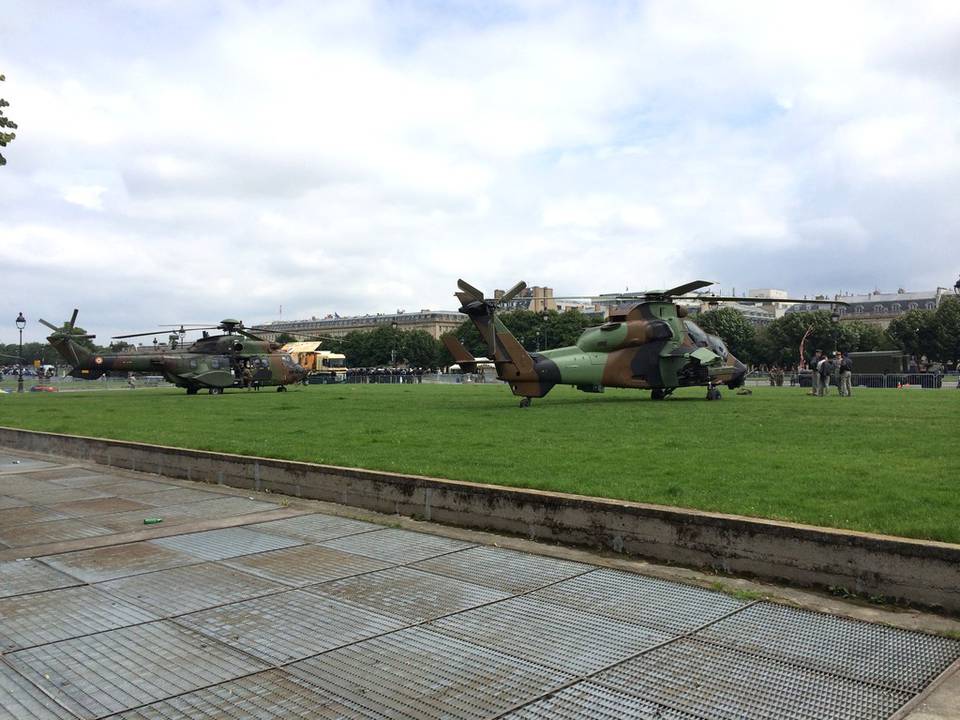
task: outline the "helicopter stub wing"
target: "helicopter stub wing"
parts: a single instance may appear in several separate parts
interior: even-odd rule
[[[701,365],[708,367],[712,367],[722,363],[723,359],[718,355],[712,351],[704,347],[699,347],[688,356],[699,361]]]

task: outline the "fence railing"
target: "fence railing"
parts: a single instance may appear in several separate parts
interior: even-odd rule
[[[892,388],[915,387],[931,389],[938,389],[942,387],[958,388],[958,375],[935,373],[899,373],[895,374],[869,373],[853,373],[851,377],[851,386],[856,387],[881,388]],[[749,373],[746,379],[749,385],[775,385],[808,387],[812,385],[812,371],[803,370],[798,372],[784,373],[781,382],[776,377],[772,383],[770,373],[756,371]],[[836,386],[836,378],[831,374],[828,384]]]

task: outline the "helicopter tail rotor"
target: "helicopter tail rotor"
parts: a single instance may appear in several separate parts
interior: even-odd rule
[[[75,325],[79,310],[75,308],[69,321],[58,327],[43,319],[38,321],[53,331],[47,339],[61,357],[74,366],[80,365],[93,354],[88,349],[79,344],[77,340],[94,339],[96,335],[76,331]]]

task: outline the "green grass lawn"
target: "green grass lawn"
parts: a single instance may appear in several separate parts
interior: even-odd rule
[[[648,393],[614,390],[592,396],[561,387],[523,411],[505,386],[439,385],[347,385],[298,387],[286,393],[228,391],[224,396],[187,396],[181,389],[0,395],[0,425],[401,472],[670,505],[960,543],[960,393],[955,390],[855,390],[854,398],[813,398],[798,388],[757,388],[747,397],[726,390],[722,402],[704,402],[702,388],[679,391],[669,401],[652,402]]]

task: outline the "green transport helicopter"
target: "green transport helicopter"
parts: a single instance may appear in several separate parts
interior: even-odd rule
[[[769,299],[688,294],[716,283],[700,280],[662,291],[652,291],[615,299],[623,303],[610,310],[607,322],[585,330],[574,345],[529,354],[496,316],[496,311],[527,288],[522,281],[498,298],[485,298],[482,292],[461,279],[455,294],[461,304],[460,311],[471,319],[486,343],[500,380],[507,382],[515,395],[521,397],[520,407],[529,407],[532,399],[543,397],[557,384],[571,385],[582,391],[598,393],[609,387],[650,390],[652,399],[663,400],[679,387],[706,386],[706,400],[720,400],[720,385],[733,389],[743,385],[748,370],[745,364],[732,355],[721,338],[707,333],[688,318],[688,309],[679,300],[769,302]],[[476,367],[476,360],[455,337],[446,335],[443,342],[461,367],[468,371]],[[794,300],[777,298],[777,302],[846,304],[839,301]]]
[[[192,331],[201,331],[204,335],[185,348],[182,341],[171,348],[163,350],[98,354],[79,344],[77,340],[96,337],[74,329],[78,312],[75,308],[71,319],[59,328],[41,318],[40,322],[54,332],[46,339],[62,358],[72,366],[69,376],[82,379],[97,379],[109,372],[136,372],[158,374],[174,385],[185,388],[188,395],[196,394],[203,389],[214,395],[221,394],[226,387],[276,386],[278,391],[287,391],[287,385],[302,382],[308,371],[296,363],[290,354],[280,350],[281,344],[262,339],[250,331],[271,332],[265,328],[245,327],[239,320],[227,319],[216,325],[180,327],[179,336]],[[157,331],[113,337],[119,339],[157,335]],[[207,330],[223,330],[225,334],[209,335]]]

